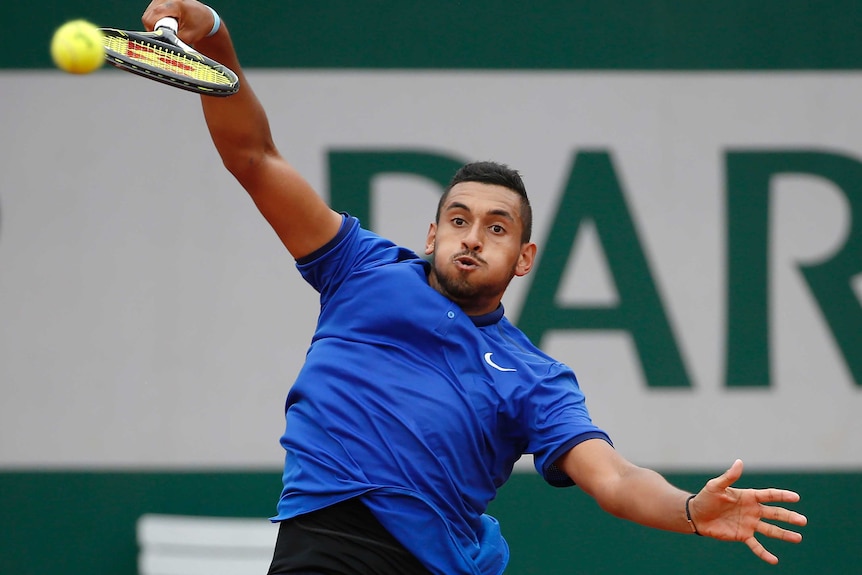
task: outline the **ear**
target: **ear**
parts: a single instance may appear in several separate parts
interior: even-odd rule
[[[522,245],[518,260],[516,264],[515,271],[515,276],[523,276],[530,272],[533,265],[537,251],[537,247],[535,243],[527,243]]]
[[[425,255],[430,255],[434,253],[436,241],[436,224],[432,222],[429,227],[426,239],[425,251]]]

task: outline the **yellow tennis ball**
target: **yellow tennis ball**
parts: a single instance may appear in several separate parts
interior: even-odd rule
[[[79,19],[67,22],[58,28],[52,38],[50,49],[54,63],[61,69],[67,72],[77,74],[87,74],[97,69],[104,63],[105,55],[102,32],[95,25],[85,20]]]

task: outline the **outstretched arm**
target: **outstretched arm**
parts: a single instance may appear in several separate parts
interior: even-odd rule
[[[803,515],[781,507],[764,505],[773,502],[797,502],[800,496],[792,491],[777,489],[738,489],[730,486],[742,475],[743,464],[739,459],[724,474],[707,482],[705,486],[689,503],[691,525],[686,514],[686,501],[691,495],[671,485],[659,473],[629,463],[602,439],[587,440],[576,446],[557,461],[557,466],[563,470],[606,511],[618,517],[656,528],[684,533],[692,533],[692,523],[699,534],[723,540],[744,542],[760,559],[772,564],[778,563],[778,558],[767,550],[755,537],[755,533],[795,543],[802,541],[802,534],[779,527],[763,520],[779,521],[803,527],[808,521]]]
[[[153,0],[141,18],[147,29],[152,29],[159,19],[170,16],[178,20],[180,38],[203,53],[235,71],[241,80],[239,93],[226,98],[201,96],[204,116],[213,141],[226,167],[246,190],[285,246],[296,259],[307,255],[328,242],[338,231],[342,217],[332,210],[304,179],[280,154],[274,145],[266,113],[251,88],[241,68],[226,25],[223,20],[217,34],[207,37],[213,26],[213,15],[206,6],[195,0]]]

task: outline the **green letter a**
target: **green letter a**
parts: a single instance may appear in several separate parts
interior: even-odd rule
[[[633,338],[647,383],[650,387],[690,387],[691,383],[665,313],[608,152],[580,152],[576,157],[550,233],[545,243],[546,248],[533,271],[534,277],[517,325],[539,346],[545,333],[554,330],[627,330]],[[559,307],[555,299],[580,225],[585,219],[593,222],[600,238],[619,297],[618,305],[611,307]]]

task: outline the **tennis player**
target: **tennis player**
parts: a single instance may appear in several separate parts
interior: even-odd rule
[[[214,10],[194,0],[155,0],[142,17],[148,30],[165,15],[178,18],[180,38],[240,74],[241,91],[230,98],[201,98],[205,120],[225,166],[242,185],[293,257],[300,273],[320,295],[320,315],[306,361],[287,397],[283,488],[274,519],[281,524],[270,573],[500,575],[510,554],[497,522],[484,511],[523,453],[533,454],[537,471],[553,486],[577,485],[609,513],[653,528],[743,542],[763,561],[778,562],[754,535],[799,543],[802,535],[767,521],[805,525],[806,517],[770,502],[797,502],[798,494],[782,489],[739,489],[732,486],[743,474],[740,460],[693,495],[670,485],[659,473],[631,464],[615,450],[607,434],[592,422],[573,371],[536,348],[505,316],[501,300],[511,278],[529,273],[537,253],[531,239],[531,209],[520,174],[502,164],[483,162],[466,165],[455,174],[428,229],[424,258],[362,228],[355,218],[332,210],[275,148],[266,116],[241,69],[227,29]]]

